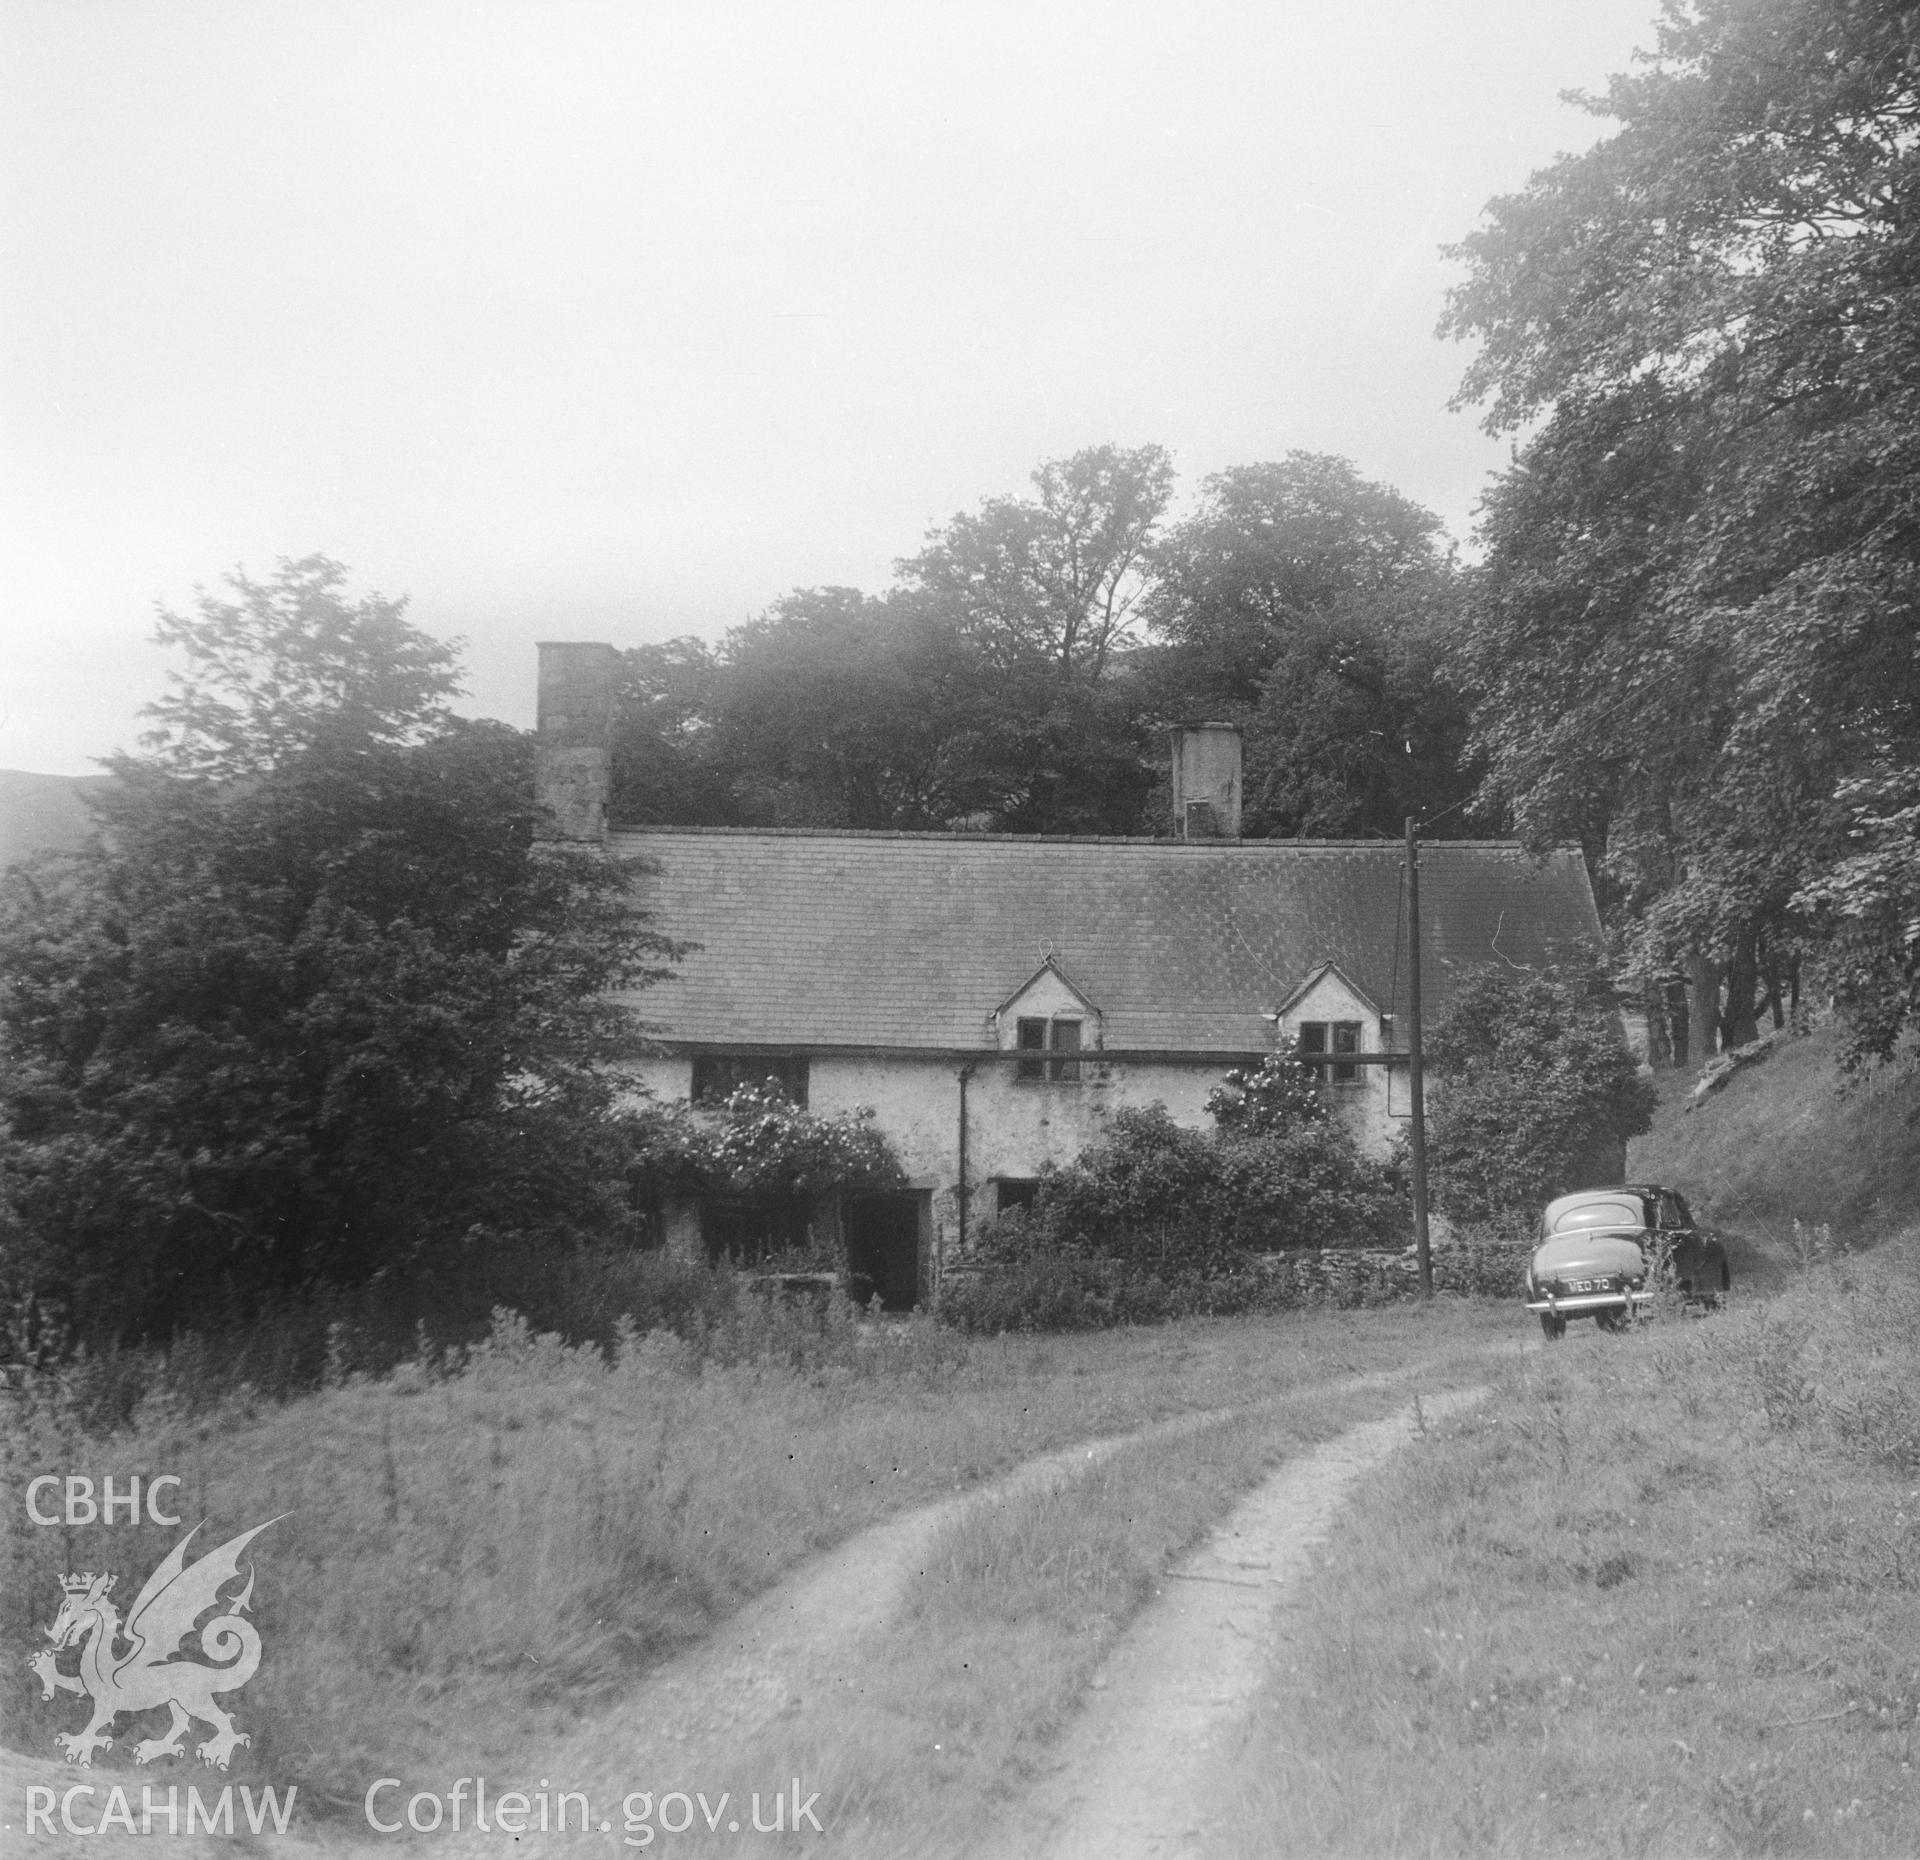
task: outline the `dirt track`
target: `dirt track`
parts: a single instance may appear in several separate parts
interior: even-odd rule
[[[1007,1820],[990,1852],[995,1860],[1133,1860],[1137,1857],[1209,1853],[1207,1823],[1219,1774],[1232,1768],[1244,1715],[1288,1638],[1287,1611],[1298,1600],[1312,1554],[1351,1485],[1412,1436],[1420,1424],[1479,1401],[1485,1388],[1430,1396],[1386,1419],[1359,1426],[1276,1470],[1200,1547],[1172,1570],[1154,1605],[1136,1621],[1103,1668],[1090,1704],[1062,1744],[1048,1777]]]
[[[1049,1774],[998,1830],[1004,1860],[1199,1852],[1211,1765],[1232,1750],[1232,1725],[1253,1696],[1284,1633],[1284,1609],[1349,1485],[1408,1437],[1416,1424],[1413,1406],[1287,1462],[1167,1579],[1160,1598],[1123,1637]],[[896,1609],[937,1534],[958,1515],[1062,1486],[1132,1441],[1181,1437],[1224,1418],[1207,1410],[1040,1456],[986,1486],[871,1527],[746,1606],[697,1647],[649,1675],[625,1700],[529,1758],[525,1772],[558,1777],[599,1805],[618,1802],[649,1753],[671,1752],[673,1769],[685,1776],[720,1774],[730,1757],[805,1698],[819,1699],[858,1683],[859,1663]],[[101,1793],[81,1808],[95,1817],[112,1784],[130,1785],[137,1814],[140,1782],[178,1780],[146,1772],[77,1772],[62,1764],[0,1752],[0,1816],[9,1853],[78,1845],[63,1832],[23,1839],[18,1820],[25,1786],[94,1783]],[[227,1841],[113,1834],[86,1839],[94,1855],[136,1839],[141,1852],[232,1852]],[[509,1837],[512,1850],[589,1849],[604,1855],[620,1841],[612,1827],[581,1834]],[[393,1851],[403,1840],[358,1828],[321,1835],[312,1849],[336,1856]],[[506,1842],[468,1829],[432,1834],[421,1847],[437,1858],[499,1853]],[[1339,1386],[1409,1386],[1417,1364],[1387,1374],[1354,1377]],[[309,1846],[298,1836],[256,1839],[241,1835],[239,1844],[267,1853]],[[1429,1418],[1478,1397],[1477,1392],[1421,1398]]]

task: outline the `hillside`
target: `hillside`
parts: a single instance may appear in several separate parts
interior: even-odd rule
[[[0,869],[35,852],[48,848],[75,845],[85,836],[91,822],[82,796],[111,779],[106,776],[70,777],[0,769]]]
[[[1795,1221],[1810,1229],[1825,1223],[1839,1242],[1868,1245],[1920,1224],[1920,1074],[1882,1071],[1850,1085],[1837,1069],[1838,1037],[1832,1028],[1799,1037],[1779,1036],[1767,1060],[1737,1071],[1719,1091],[1686,1110],[1695,1073],[1659,1074],[1661,1103],[1653,1132],[1629,1145],[1629,1176],[1671,1184],[1687,1195],[1698,1213],[1736,1242],[1735,1274],[1746,1254],[1746,1281],[1764,1283],[1796,1257]]]

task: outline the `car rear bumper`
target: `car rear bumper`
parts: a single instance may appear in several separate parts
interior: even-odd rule
[[[1561,1316],[1577,1316],[1600,1310],[1624,1310],[1655,1302],[1655,1293],[1643,1290],[1628,1291],[1607,1291],[1559,1296],[1551,1295],[1527,1299],[1526,1308],[1531,1312]]]

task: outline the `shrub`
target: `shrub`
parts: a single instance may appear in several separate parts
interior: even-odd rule
[[[1474,1222],[1457,1227],[1451,1244],[1435,1247],[1431,1255],[1434,1290],[1465,1295],[1511,1298],[1520,1292],[1534,1246],[1529,1231]]]
[[[960,1331],[979,1333],[1080,1331],[1198,1316],[1224,1316],[1298,1303],[1287,1280],[1244,1258],[1216,1271],[1169,1270],[1152,1262],[1093,1255],[1058,1245],[1045,1237],[1044,1228],[1012,1215],[997,1228],[977,1269],[953,1273],[943,1288],[939,1316]]]
[[[1035,1222],[1052,1243],[1069,1252],[1127,1260],[1166,1272],[1205,1271],[1219,1253],[1210,1215],[1217,1160],[1213,1143],[1205,1133],[1177,1127],[1162,1104],[1146,1109],[1124,1109],[1114,1116],[1107,1136],[1087,1149],[1072,1165],[1044,1176],[1035,1204]]]
[[[1290,1247],[1376,1244],[1390,1235],[1401,1197],[1395,1173],[1362,1157],[1349,1134],[1332,1120],[1299,1120],[1286,1127],[1262,1129],[1254,1117],[1236,1116],[1230,1130],[1217,1134],[1182,1129],[1159,1105],[1117,1113],[1107,1135],[1067,1168],[1044,1177],[1035,1208],[1054,1240],[1075,1251],[1124,1259],[1160,1271],[1192,1271],[1207,1276],[1233,1271],[1248,1253]]]
[[[1242,1136],[1282,1136],[1306,1127],[1327,1125],[1331,1114],[1317,1072],[1290,1053],[1271,1055],[1254,1071],[1231,1069],[1208,1098],[1206,1108],[1222,1134]]]
[[[1220,1235],[1239,1249],[1376,1246],[1388,1243],[1407,1226],[1406,1189],[1396,1169],[1364,1158],[1346,1129],[1330,1121],[1277,1135],[1221,1138],[1215,1144],[1220,1169],[1210,1194],[1213,1214]]]
[[[1279,1057],[1253,1073],[1233,1073],[1209,1103],[1222,1129],[1212,1133],[1181,1128],[1161,1105],[1117,1112],[1106,1135],[1068,1167],[1045,1175],[1030,1215],[1007,1216],[983,1241],[980,1270],[957,1281],[942,1297],[942,1314],[966,1328],[982,1330],[1071,1329],[1272,1307],[1298,1301],[1292,1280],[1258,1258],[1275,1251],[1359,1247],[1387,1242],[1404,1222],[1404,1190],[1395,1171],[1364,1158],[1316,1092],[1301,1092],[1305,1068]]]
[[[1597,974],[1573,970],[1519,971],[1487,967],[1468,973],[1429,1036],[1427,1053],[1436,1081],[1427,1137],[1435,1205],[1452,1217],[1470,1221],[1498,1220],[1594,1180],[1618,1179],[1627,1138],[1650,1129],[1655,1097],[1626,1046],[1610,992]]]
[[[999,1260],[951,1275],[941,1290],[940,1319],[961,1331],[989,1335],[1014,1332],[1064,1332],[1100,1328],[1111,1320],[1109,1301],[1102,1296],[1102,1263],[1056,1248],[1042,1249],[1021,1258]]]

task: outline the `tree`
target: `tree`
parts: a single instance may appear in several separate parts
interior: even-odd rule
[[[171,693],[147,708],[157,725],[142,738],[152,756],[174,774],[230,781],[260,775],[314,747],[324,737],[376,746],[414,741],[445,722],[445,700],[458,691],[458,642],[442,643],[415,629],[405,618],[406,602],[371,594],[351,602],[342,593],[348,571],[319,555],[281,562],[274,580],[256,583],[238,569],[225,580],[237,599],[223,600],[202,590],[192,615],[160,609],[155,641],[183,652],[188,670],[169,674]]]
[[[1436,1087],[1430,1103],[1428,1150],[1436,1206],[1452,1217],[1472,1221],[1511,1218],[1570,1188],[1620,1177],[1626,1139],[1650,1128],[1655,1097],[1629,1050],[1604,980],[1586,971],[1524,971],[1486,966],[1466,974],[1428,1035],[1425,1054]]]
[[[1857,1069],[1865,1060],[1892,1061],[1901,1050],[1902,1037],[1920,1016],[1920,772],[1904,771],[1897,776],[1882,774],[1845,784],[1837,795],[1851,817],[1854,849],[1794,899],[1795,905],[1812,913],[1827,931],[1827,969],[1850,1009],[1846,1064]]]
[[[1448,672],[1450,602],[1436,589],[1430,623],[1424,624],[1404,589],[1396,598],[1346,601],[1302,620],[1276,653],[1243,726],[1247,768],[1245,832],[1274,837],[1349,838],[1398,834],[1409,814],[1436,821],[1431,838],[1482,830],[1484,816],[1468,809],[1476,788],[1476,770],[1467,755],[1468,703]]]
[[[1251,835],[1346,837],[1398,832],[1407,813],[1443,818],[1455,833],[1472,824],[1462,810],[1476,783],[1465,761],[1466,705],[1445,674],[1457,617],[1457,584],[1438,518],[1387,486],[1367,481],[1344,459],[1293,451],[1282,460],[1228,470],[1205,481],[1200,508],[1156,547],[1148,618],[1164,645],[1148,675],[1157,709],[1170,721],[1212,716],[1241,724],[1248,754],[1244,830]]]
[[[170,713],[171,732],[148,758],[121,757],[95,842],[12,877],[0,892],[0,1194],[28,1239],[14,1275],[61,1292],[89,1331],[154,1330],[315,1282],[356,1283],[453,1259],[470,1228],[560,1239],[607,1221],[618,1205],[625,1148],[607,1062],[634,1047],[630,1017],[607,993],[663,974],[672,946],[633,917],[621,868],[592,854],[536,844],[529,739],[502,726],[441,718],[435,681],[417,681],[415,700],[369,707],[356,693],[396,690],[436,652],[405,623],[356,633],[337,579],[286,563],[266,605],[302,614],[301,626],[263,637],[245,611],[211,599],[163,632],[220,672],[229,700],[216,712]],[[292,676],[311,637],[358,642],[335,651],[336,680],[291,703]],[[216,784],[213,766],[245,777]]]
[[[1538,427],[1489,505],[1487,562],[1476,595],[1468,671],[1485,689],[1476,738],[1489,763],[1488,792],[1535,842],[1578,833],[1632,917],[1643,970],[1692,967],[1697,1020],[1734,1043],[1752,1034],[1762,975],[1814,927],[1804,908],[1847,855],[1848,796],[1862,782],[1898,788],[1920,763],[1920,322],[1910,312],[1920,256],[1911,204],[1920,175],[1920,11],[1857,0],[1684,0],[1667,8],[1655,56],[1587,105],[1621,125],[1608,139],[1539,173],[1456,249],[1469,274],[1452,295],[1443,329],[1481,342],[1460,399],[1486,404],[1490,431]]]
[[[622,652],[616,677],[612,755],[612,814],[624,824],[739,825],[741,812],[733,790],[733,772],[714,740],[714,698],[726,668],[705,641],[685,637]]]
[[[1104,445],[1040,465],[1031,497],[993,499],[934,533],[881,597],[845,588],[795,590],[711,651],[687,640],[628,653],[615,737],[616,810],[628,821],[1126,834],[1165,822],[1148,812],[1167,723],[1223,713],[1247,728],[1249,831],[1338,834],[1397,830],[1410,810],[1466,827],[1462,703],[1443,675],[1456,603],[1435,517],[1338,461],[1304,455],[1211,480],[1210,505],[1170,552],[1154,542],[1173,484],[1164,450]],[[1248,653],[1245,700],[1222,697],[1216,650],[1229,637]],[[1211,620],[1201,596],[1227,606],[1258,585],[1258,615]],[[1197,604],[1179,605],[1155,580],[1177,569]],[[1138,636],[1149,612],[1166,643],[1147,648]]]
[[[905,586],[941,600],[965,635],[978,643],[991,662],[1005,671],[1041,664],[1063,681],[1099,681],[1131,629],[1144,587],[1143,562],[1172,492],[1173,467],[1165,448],[1151,445],[1131,450],[1108,444],[1043,463],[1032,475],[1036,497],[988,499],[977,514],[959,513],[915,556],[896,565]]]
[[[937,830],[982,805],[963,746],[981,720],[971,652],[937,617],[896,598],[875,598],[845,587],[796,591],[727,637],[724,675],[716,686],[711,712],[715,755],[729,768],[742,815],[757,824]]]
[[[1199,508],[1164,537],[1154,552],[1155,585],[1148,609],[1154,632],[1183,649],[1190,692],[1202,705],[1246,705],[1256,701],[1267,673],[1302,625],[1343,603],[1429,583],[1447,567],[1439,518],[1387,486],[1363,480],[1351,463],[1338,457],[1294,451],[1279,461],[1233,468],[1204,480]]]
[[[1171,468],[1163,449],[1102,446],[1039,466],[1033,499],[995,499],[932,536],[922,554],[899,565],[901,583],[880,597],[843,587],[796,590],[729,635],[714,653],[689,640],[627,654],[614,731],[616,808],[623,819],[705,824],[1122,833],[1135,830],[1153,777],[1151,748],[1123,654],[1143,584],[1143,553],[1171,489]]]

